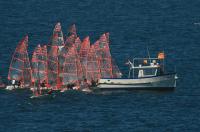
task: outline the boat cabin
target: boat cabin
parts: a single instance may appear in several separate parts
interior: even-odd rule
[[[129,61],[128,63],[130,67],[129,68],[129,73],[128,78],[131,78],[132,75],[132,78],[143,78],[155,76],[162,75],[164,71],[164,69],[163,60],[161,60],[157,58],[135,58],[134,57],[133,62],[131,62]]]

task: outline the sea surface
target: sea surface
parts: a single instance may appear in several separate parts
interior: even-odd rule
[[[68,28],[71,24],[76,23],[78,34],[81,39],[89,35],[92,43],[99,38],[99,36],[105,32],[110,32],[110,44],[112,55],[126,78],[128,70],[128,68],[125,64],[126,60],[135,57],[146,57],[148,48],[151,56],[155,58],[159,51],[164,51],[166,55],[166,70],[171,71],[175,70],[178,74],[177,88],[173,91],[169,92],[150,92],[146,91],[112,92],[91,93],[89,94],[71,91],[61,94],[56,94],[50,97],[46,97],[38,99],[30,99],[31,91],[10,91],[0,90],[0,131],[3,132],[99,132],[104,131],[109,132],[148,131],[157,132],[190,131],[195,132],[200,131],[200,45],[200,0],[37,0],[0,0],[0,75],[5,83],[11,58],[16,46],[21,39],[27,34],[29,35],[29,52],[31,57],[34,47],[38,44],[48,44],[54,27],[57,22],[61,22],[63,33],[67,34]]]

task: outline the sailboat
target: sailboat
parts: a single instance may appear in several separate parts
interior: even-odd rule
[[[59,61],[60,56],[60,52],[61,52],[64,46],[64,42],[63,35],[61,28],[61,24],[59,23],[57,23],[54,29],[53,34],[53,36],[50,45],[48,45],[48,76],[48,83],[51,88],[55,90],[60,90],[61,88],[61,76],[60,78],[61,72],[60,74],[61,65],[59,64],[60,60]]]
[[[107,34],[103,34],[97,42],[96,40],[96,43],[94,45],[96,54],[99,60],[100,64],[99,64],[101,72],[101,78],[113,78],[112,66],[112,62],[111,55],[109,47],[108,34],[106,35]]]
[[[76,49],[76,46],[73,44],[68,50],[64,50],[67,51],[64,53],[63,51],[62,56],[64,57],[64,61],[62,71],[62,84],[64,88],[60,91],[63,92],[67,90],[67,89],[71,89],[76,88],[77,90],[80,84],[80,80],[82,80],[83,74],[82,66]],[[63,48],[67,48],[66,46]]]
[[[98,58],[97,58],[94,45],[92,45],[89,50],[88,52],[87,59],[87,63],[86,70],[87,80],[92,81],[96,81],[101,78],[100,63]]]
[[[8,78],[9,81],[12,81],[12,85],[8,85],[6,88],[6,89],[11,90],[17,88],[15,89],[23,88],[27,88],[31,86],[31,69],[28,54],[27,50],[28,44],[28,36],[25,36],[19,43],[17,46],[15,51],[12,57],[12,58],[9,69]]]
[[[39,44],[35,49],[32,56],[32,82],[33,88],[30,89],[33,91],[33,96],[31,96],[31,98],[40,97],[46,95],[44,90],[47,89],[47,65],[46,61],[47,63],[46,57],[47,55],[46,50],[46,46],[42,47]]]
[[[77,37],[76,28],[75,24],[72,24],[69,29],[68,32],[66,39],[65,44],[66,45],[69,47],[70,47],[74,44]]]

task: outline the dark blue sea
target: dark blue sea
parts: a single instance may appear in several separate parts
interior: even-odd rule
[[[77,92],[67,92],[63,94],[55,94],[54,96],[37,99],[30,99],[31,91],[10,91],[0,90],[0,132],[96,132],[100,131],[113,132],[132,131],[173,132],[191,131],[198,132],[200,128],[200,0],[91,0],[6,0],[0,0],[0,74],[6,84],[9,64],[13,53],[18,42],[27,34],[29,35],[29,53],[32,54],[34,47],[38,44],[48,44],[54,27],[57,22],[61,22],[63,32],[67,34],[68,28],[71,24],[76,23],[78,34],[81,39],[89,35],[92,43],[99,38],[99,36],[105,32],[110,32],[110,46],[113,57],[126,77],[129,68],[125,64],[126,60],[135,57],[147,57],[147,46],[151,56],[155,58],[159,51],[164,51],[166,55],[166,69],[169,71],[177,71],[179,77],[176,90],[169,92],[136,91],[122,92],[112,92],[92,93],[88,94]]]

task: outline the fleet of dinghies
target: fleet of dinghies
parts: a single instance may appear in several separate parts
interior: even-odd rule
[[[37,97],[52,91],[53,90],[59,90],[64,91],[70,89],[77,89],[75,90],[88,89],[91,85],[93,86],[97,83],[100,78],[121,78],[121,73],[118,67],[114,62],[111,55],[109,45],[109,33],[106,33],[100,36],[100,38],[95,43],[91,45],[89,35],[81,41],[77,34],[75,25],[73,24],[70,28],[65,40],[63,33],[61,29],[61,24],[57,23],[54,28],[52,37],[50,43],[46,45],[38,45],[35,49],[32,55],[31,64],[29,57],[27,49],[28,49],[28,36],[26,36],[21,40],[17,46],[12,58],[9,69],[8,78],[12,85],[8,85],[6,89],[15,89],[30,88],[33,92],[33,97]]]

